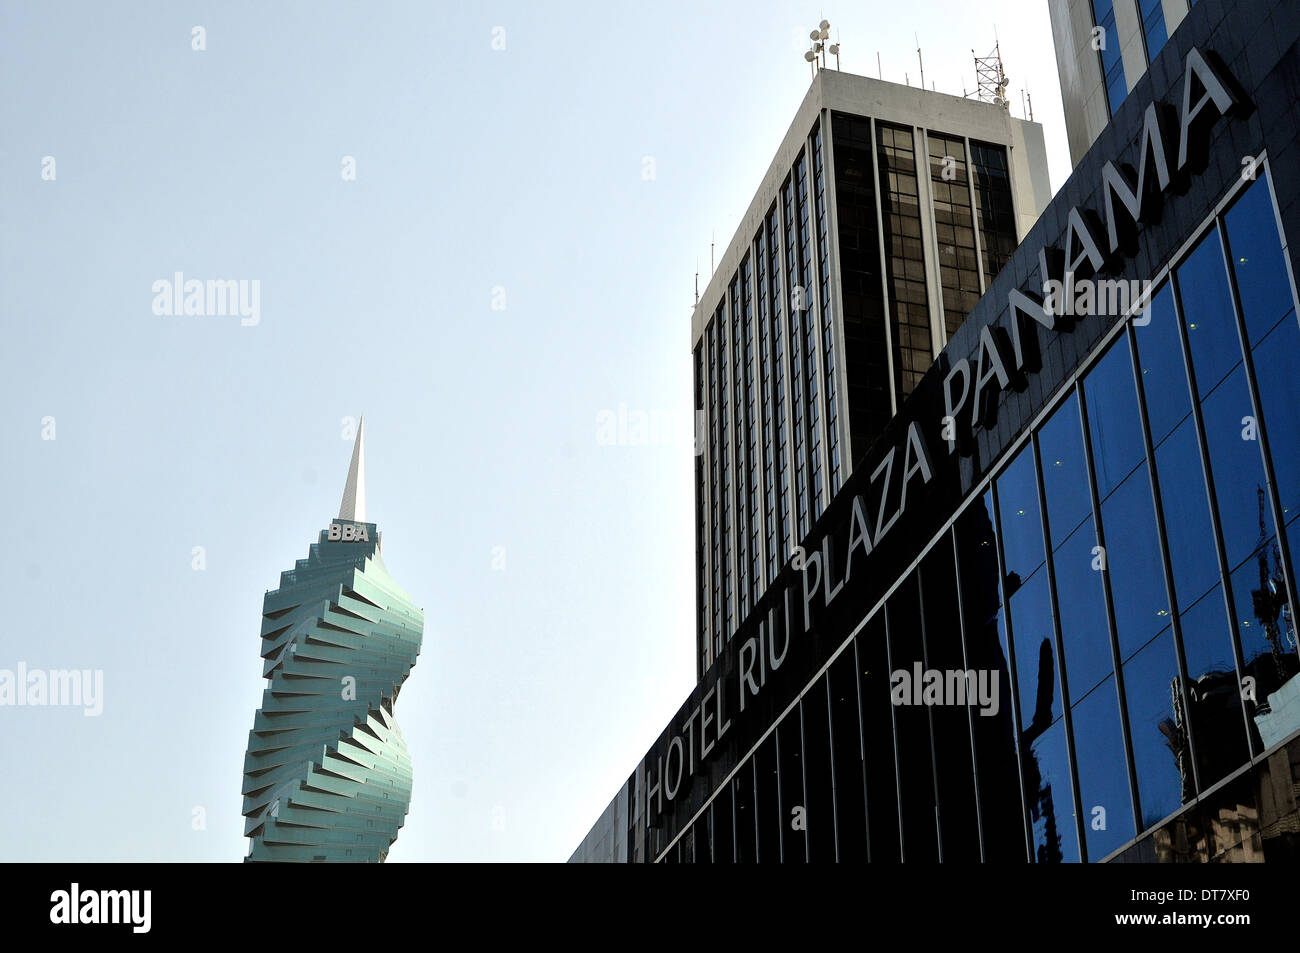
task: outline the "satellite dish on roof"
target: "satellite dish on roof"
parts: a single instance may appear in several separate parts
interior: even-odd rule
[[[804,57],[806,61],[812,63],[815,59],[815,53],[811,50],[805,52]]]
[[[819,29],[822,31],[826,31],[829,26],[829,20],[824,19],[819,22]]]

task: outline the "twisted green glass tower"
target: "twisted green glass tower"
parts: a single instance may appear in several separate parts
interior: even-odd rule
[[[357,434],[339,516],[310,549],[264,598],[261,632],[264,675],[269,682],[249,736],[242,789],[246,836],[252,839],[247,861],[328,862],[383,862],[409,809],[413,773],[407,747],[393,715],[394,702],[421,649],[424,615],[390,576],[381,558],[380,533],[365,517],[364,419]]]

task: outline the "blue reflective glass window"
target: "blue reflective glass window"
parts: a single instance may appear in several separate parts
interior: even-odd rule
[[[1184,323],[1186,327],[1198,392],[1203,398],[1241,361],[1241,352],[1226,274],[1223,265],[1222,249],[1217,230],[1211,229],[1176,270]]]
[[[1266,483],[1258,440],[1250,437],[1254,432],[1252,407],[1246,384],[1244,367],[1239,367],[1203,403],[1204,425],[1228,565],[1231,570],[1253,553],[1262,540],[1270,538],[1274,532],[1272,517],[1265,494]]]
[[[1225,224],[1248,338],[1252,345],[1257,344],[1293,307],[1289,278],[1267,181],[1261,178],[1251,185],[1225,215]]]
[[[1152,298],[1146,324],[1134,326],[1144,395],[1153,445],[1158,446],[1174,427],[1188,415],[1191,409],[1189,392],[1177,327],[1177,316],[1174,309],[1172,285],[1166,282]]]
[[[1024,827],[1019,787],[1020,783],[1016,752],[1017,734],[1012,695],[1014,689],[1000,598],[991,491],[973,502],[957,520],[956,535],[967,668],[997,674],[998,704],[996,714],[973,717],[979,803],[984,833],[984,859],[989,862],[1026,860],[1025,843],[1013,835]]]
[[[1221,587],[1217,587],[1183,612],[1180,617],[1189,677],[1193,685],[1207,673],[1222,672],[1231,672],[1235,670],[1231,636],[1224,613],[1224,607]]]
[[[1083,829],[1090,861],[1099,861],[1136,835],[1115,683],[1112,676],[1073,707],[1073,724]]]
[[[1232,649],[1232,637],[1224,607],[1222,589],[1218,586],[1181,614],[1180,619],[1189,682],[1188,689],[1190,713],[1201,790],[1206,789],[1246,762],[1249,757],[1240,695]]]
[[[1145,449],[1137,406],[1131,358],[1127,341],[1121,336],[1088,374],[1083,382],[1092,446],[1093,466],[1099,496],[1102,500],[1144,459]]]
[[[1150,484],[1144,464],[1128,478],[1102,505],[1102,519],[1115,622],[1121,658],[1129,656],[1169,623],[1169,604],[1165,588]],[[1208,536],[1200,545],[1209,546]]]
[[[1155,452],[1170,560],[1175,582],[1175,590],[1180,608],[1188,607],[1219,581],[1219,570],[1212,542],[1213,534],[1207,493],[1204,482],[1194,421],[1189,416]]]
[[[1123,68],[1119,38],[1116,30],[1114,13],[1111,0],[1092,0],[1092,5],[1095,25],[1101,28],[1102,48],[1099,52],[1104,80],[1107,89],[1109,110],[1112,116],[1119,107],[1127,94],[1127,87]]]
[[[1038,571],[1010,597],[1010,615],[1017,670],[1018,694],[1023,730],[1029,731],[1032,725],[1048,725],[1060,716],[1062,708],[1057,687],[1056,670],[1057,664],[1053,647],[1053,630],[1046,571]]]
[[[1024,781],[1033,835],[1034,860],[1038,863],[1078,862],[1080,860],[1063,720],[1045,731],[1025,737],[1023,760]]]
[[[1018,788],[1020,783],[1016,752],[1016,724],[1012,698],[1013,687],[1006,648],[1006,636],[1001,611],[983,624],[972,624],[967,631],[967,649],[970,668],[997,674],[997,710],[995,714],[977,716],[972,719],[977,762],[979,807],[984,829],[984,857],[987,862],[1006,861],[1025,861],[1024,839],[1016,840],[1015,833],[1023,829],[1023,817]]]
[[[1254,679],[1254,692],[1245,699],[1256,731],[1254,737],[1259,750],[1264,750],[1282,741],[1300,729],[1300,706],[1285,703],[1284,697],[1269,698],[1294,679],[1300,669],[1293,619],[1287,608],[1284,578],[1279,549],[1275,540],[1269,540],[1260,546],[1254,557],[1244,563],[1232,575],[1233,601],[1244,666],[1244,675]],[[1296,684],[1291,684],[1286,694],[1296,689]]]
[[[1059,548],[1053,562],[1068,688],[1072,699],[1079,699],[1114,671],[1105,606],[1100,554],[1093,552],[1097,545],[1091,517]],[[1014,633],[1019,643],[1019,628]]]
[[[1106,83],[1108,102],[1112,116],[1127,96],[1126,80],[1121,60],[1117,55],[1106,68]]]
[[[1091,512],[1091,507],[1077,399],[1072,393],[1054,413],[1038,434],[1040,457],[1049,528],[1053,548],[1059,545]]]
[[[960,568],[963,591],[963,609],[971,624],[980,624],[996,615],[1001,605],[1001,597],[997,556],[997,539],[994,523],[993,493],[987,489],[983,496],[966,508],[957,519],[956,535],[961,564]]]
[[[1233,602],[1243,658],[1249,675],[1253,667],[1267,656],[1283,657],[1294,653],[1294,645],[1288,638],[1289,620],[1283,622],[1282,611],[1286,606],[1284,582],[1279,549],[1274,538],[1259,547],[1254,557],[1241,565],[1232,575]]]
[[[1300,563],[1300,520],[1292,520],[1289,525],[1287,531],[1287,539],[1293,567]]]
[[[1179,677],[1172,630],[1168,628],[1123,665],[1126,699],[1141,813],[1141,829],[1145,830],[1176,811],[1196,794],[1185,728],[1181,723],[1181,700],[1177,701]]]
[[[1253,361],[1262,413],[1269,440],[1275,477],[1284,523],[1289,523],[1300,511],[1300,326],[1292,312],[1253,349]]]
[[[1167,40],[1168,36],[1164,18],[1161,0],[1139,0],[1139,12],[1146,44],[1148,63],[1154,60]]]
[[[1028,578],[1045,560],[1032,451],[1027,444],[997,480],[998,500],[1004,563],[1008,579],[1007,590],[1012,592],[1020,581]]]

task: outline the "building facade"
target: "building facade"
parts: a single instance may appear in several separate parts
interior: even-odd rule
[[[853,471],[855,461],[885,426],[1035,221],[1050,195],[1041,126],[1015,119],[1000,106],[824,69],[818,74],[692,317],[696,407],[703,409],[706,440],[696,463],[697,597],[697,675],[703,675]]]
[[[410,803],[413,770],[405,742],[392,713],[396,698],[421,649],[424,615],[390,576],[381,557],[381,535],[365,514],[364,420],[358,430],[339,514],[293,569],[282,573],[279,587],[265,594],[261,639],[267,687],[249,735],[242,790],[249,862],[383,862],[403,823]]]
[[[786,564],[621,789],[572,859],[645,862],[822,861],[1294,861],[1300,858],[1300,688],[1294,562],[1300,538],[1300,350],[1294,236],[1300,233],[1300,104],[1300,7],[1270,0],[1221,5],[1202,0],[1187,14],[1011,258],[812,526],[801,568]]]
[[[1159,54],[1196,0],[1048,0],[1072,163],[1076,165]],[[1226,8],[1219,2],[1219,12]]]

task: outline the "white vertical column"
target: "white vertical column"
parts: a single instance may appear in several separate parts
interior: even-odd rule
[[[842,291],[843,277],[839,267],[838,195],[835,190],[835,166],[832,146],[829,111],[823,111],[825,122],[823,133],[823,155],[828,223],[828,266],[831,277],[830,292],[834,346],[838,357],[835,371],[836,391],[839,398],[838,411],[841,478],[842,487],[852,472],[852,450],[850,442],[847,371],[847,353],[844,334],[844,316]]]
[[[703,499],[697,502],[696,526],[698,535],[702,531],[703,568],[697,560],[697,571],[704,572],[704,578],[697,581],[697,597],[702,608],[701,633],[701,673],[711,664],[713,639],[712,622],[712,571],[714,560],[712,549],[712,509],[711,488],[712,470],[710,449],[717,438],[711,424],[711,409],[709,397],[709,379],[713,369],[709,363],[708,330],[707,324],[700,345],[700,396],[704,411],[703,432],[702,478],[697,483],[697,493],[702,493]]]
[[[780,533],[784,549],[780,561],[782,566],[792,553],[797,539],[797,460],[794,454],[794,434],[792,384],[791,338],[789,317],[792,298],[787,278],[789,271],[786,259],[786,241],[781,188],[777,188],[775,203],[777,228],[777,253],[782,304],[781,317],[782,327],[780,360],[784,382],[784,424],[785,440],[783,444],[787,462],[787,477],[789,492],[789,507]],[[778,495],[780,491],[778,464]]]
[[[723,370],[726,390],[726,405],[730,419],[726,421],[728,436],[727,445],[720,448],[721,452],[729,455],[727,469],[730,473],[730,486],[726,494],[731,516],[727,528],[727,558],[723,568],[731,583],[731,595],[729,601],[725,595],[725,589],[728,578],[726,574],[722,580],[724,607],[730,605],[733,621],[739,614],[736,609],[739,596],[739,589],[736,573],[737,545],[737,472],[735,448],[737,433],[735,413],[734,368],[736,342],[731,334],[731,300],[729,282],[725,280],[722,284],[723,302],[723,330],[727,337],[728,345]],[[728,625],[725,610],[722,617],[722,638],[724,643],[730,640],[734,626]],[[720,414],[720,427],[724,422]]]
[[[753,439],[754,455],[753,465],[755,474],[754,497],[751,501],[751,516],[757,515],[751,526],[751,559],[756,559],[759,567],[757,580],[753,580],[751,568],[751,602],[756,606],[768,583],[766,558],[765,465],[764,440],[765,419],[763,411],[763,400],[761,319],[757,265],[761,248],[752,236],[749,243],[750,272],[751,354],[752,396],[754,427]]]
[[[876,129],[877,122],[873,117],[870,121],[871,131],[871,156],[874,194],[876,207],[882,298],[882,309],[885,325],[886,362],[889,376],[887,391],[890,399],[891,416],[898,411],[896,376],[896,369],[894,363],[894,324],[889,294],[887,256],[884,241],[884,218],[878,162],[878,145]]]
[[[813,372],[817,381],[817,415],[818,423],[816,440],[821,449],[820,491],[824,510],[830,499],[829,482],[830,464],[824,366],[825,358],[823,336],[821,330],[821,313],[819,256],[817,250],[817,213],[816,180],[813,140],[811,134],[805,141],[805,162],[807,193],[807,235],[809,246],[809,274],[804,276],[808,284],[805,302],[809,305],[805,317],[811,317],[813,332]],[[809,497],[809,521],[811,526],[818,514],[814,514],[812,508],[814,489],[811,485],[811,463],[813,446],[809,445],[808,450],[810,485],[808,489]],[[823,143],[823,183],[825,174],[824,161],[825,135],[824,125],[819,122]],[[813,402],[807,400],[811,388],[805,387],[805,399],[810,407]]]
[[[942,295],[942,285],[935,218],[935,213],[929,166],[928,137],[925,128],[914,127],[913,138],[918,200],[922,238],[921,242],[925,258],[926,292],[930,315],[931,347],[931,361],[937,356],[944,340],[945,328]]]
[[[963,144],[965,155],[969,199],[971,211],[971,222],[974,235],[977,274],[979,278],[979,285],[981,296],[988,290],[984,272],[982,241],[980,235],[979,220],[974,187],[974,177],[975,173],[969,137],[963,137]]]

